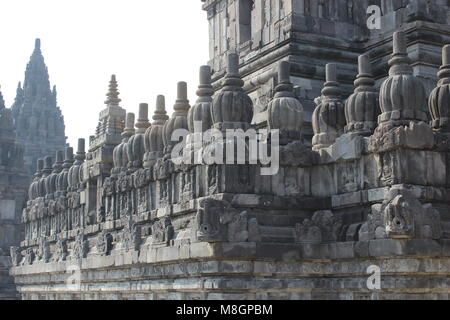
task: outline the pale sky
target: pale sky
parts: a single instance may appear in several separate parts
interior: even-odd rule
[[[57,85],[58,103],[64,114],[68,141],[74,147],[78,138],[87,138],[95,133],[99,113],[104,107],[105,96],[111,74],[116,74],[122,101],[121,105],[129,112],[138,112],[138,105],[142,102],[150,103],[150,117],[152,116],[157,94],[165,94],[169,116],[172,112],[176,94],[176,82],[187,81],[191,106],[196,99],[195,93],[198,82],[198,68],[208,62],[208,27],[206,13],[202,9],[200,0],[64,0],[2,0],[0,22],[0,84],[8,108],[13,103],[18,82],[24,80],[25,67],[33,50],[35,38],[40,38],[42,51],[49,70],[51,85]]]

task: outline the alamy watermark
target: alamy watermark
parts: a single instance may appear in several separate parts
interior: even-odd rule
[[[69,265],[66,270],[66,273],[70,274],[66,281],[66,287],[67,291],[72,291],[77,292],[81,291],[81,282],[82,278],[81,267],[78,265]]]
[[[380,6],[376,5],[370,5],[367,10],[367,14],[370,15],[367,21],[367,28],[370,30],[380,30],[381,28],[381,23],[382,11]]]
[[[366,283],[369,290],[380,290],[381,288],[381,270],[380,266],[372,265],[367,268],[367,274],[370,274],[369,278],[368,278]]]

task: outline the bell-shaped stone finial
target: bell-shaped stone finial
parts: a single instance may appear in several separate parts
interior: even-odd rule
[[[33,200],[40,196],[39,193],[39,182],[42,176],[42,171],[44,167],[44,161],[43,159],[39,159],[37,160],[36,171],[33,181],[30,185],[28,192],[29,198],[31,200]]]
[[[239,55],[236,53],[229,53],[227,57],[227,74],[229,78],[239,78]]]
[[[150,125],[148,113],[149,108],[147,103],[141,103],[139,106],[139,116],[135,126],[138,130],[137,131],[138,134],[142,134],[146,132],[147,128],[151,126]]]
[[[112,75],[111,78],[109,85],[109,89],[107,95],[107,99],[104,103],[108,106],[113,106],[118,107],[121,100],[119,97],[120,94],[118,90],[118,84],[116,79],[116,75]]]
[[[157,97],[156,108],[154,114],[152,118],[154,121],[153,125],[158,124],[164,124],[160,121],[164,122],[168,120],[169,118],[166,111],[165,104],[165,96],[163,95],[158,95]]]
[[[122,137],[126,139],[127,139],[130,137],[134,134],[135,134],[135,114],[133,113],[127,113],[126,116],[125,128],[122,134]]]
[[[67,190],[69,185],[68,184],[68,177],[69,171],[72,166],[74,162],[74,158],[73,149],[72,147],[67,147],[65,150],[65,155],[63,165],[63,169],[61,173],[59,173],[56,182],[56,189],[59,194],[63,195]]]
[[[138,119],[136,123],[136,128],[138,128],[138,133],[145,133],[146,129],[151,125],[149,121],[149,105],[146,103],[140,103],[139,106],[139,115]]]
[[[75,158],[76,159],[75,164],[79,164],[83,163],[86,157],[85,146],[85,139],[81,138],[79,139],[78,140],[78,147],[77,152]]]
[[[213,100],[212,97],[214,93],[211,81],[211,66],[200,66],[200,80],[197,92],[198,98],[194,106],[189,110],[188,117],[188,125],[190,133],[194,133],[194,131],[199,131],[204,132],[211,128],[212,124],[211,115],[211,105]]]
[[[37,162],[37,166],[36,175],[34,176],[41,177],[43,172],[44,166],[44,159],[38,159]]]
[[[156,164],[157,160],[163,157],[164,153],[164,144],[163,139],[164,129],[164,125],[169,118],[166,111],[165,106],[165,97],[162,95],[158,95],[157,98],[155,111],[153,116],[153,120],[152,126],[147,129],[145,136],[145,151],[143,167],[150,168]]]
[[[63,167],[64,170],[69,170],[72,165],[74,161],[73,148],[71,147],[67,147],[65,150],[65,155]]]
[[[122,133],[122,139],[123,137],[122,143],[115,147],[113,151],[113,159],[114,167],[111,172],[113,177],[118,175],[122,172],[127,170],[128,164],[127,143],[130,138],[135,134],[135,113],[126,113],[125,129]]]
[[[337,138],[343,133],[346,122],[345,115],[344,104],[341,97],[341,92],[337,78],[337,64],[326,64],[326,82],[322,91],[322,96],[316,100],[317,106],[313,113],[312,119],[313,129],[315,134],[313,138],[313,149],[318,150],[325,148],[333,144]]]
[[[177,115],[186,116],[190,108],[189,101],[187,97],[187,83],[182,81],[177,83],[177,99],[174,105],[174,110]]]
[[[372,70],[369,55],[360,55],[358,61],[358,65],[359,73],[354,83],[356,87],[354,93],[347,99],[345,107],[345,116],[347,121],[347,125],[345,128],[345,133],[356,133],[364,136],[368,136],[372,134],[376,126],[376,122],[377,118],[380,113],[378,94],[374,86],[376,84],[372,74]]]
[[[431,92],[429,99],[429,107],[432,118],[432,126],[434,130],[447,133],[450,133],[450,45],[445,45],[442,50],[442,65],[439,70],[438,74],[439,80],[437,87]]]
[[[228,56],[227,73],[225,80],[223,89],[215,95],[212,105],[211,114],[214,127],[220,130],[233,129],[249,129],[253,116],[253,103],[249,96],[243,91],[243,81],[239,75],[239,56],[235,53],[230,53]]]
[[[390,67],[389,76],[381,85],[379,99],[382,113],[378,119],[380,125],[380,130],[387,125],[389,127],[401,125],[407,125],[411,121],[427,121],[428,117],[425,110],[426,102],[426,94],[424,86],[420,79],[414,76],[412,67],[410,65],[410,60],[407,53],[407,41],[405,32],[396,32],[393,37],[394,47],[392,58],[389,62]]]
[[[445,45],[442,50],[442,65],[445,66],[449,66],[450,64],[450,44],[446,45]],[[448,68],[450,67],[447,67],[446,70],[448,73]]]
[[[62,151],[57,151],[56,154],[55,161],[53,165],[53,170],[51,174],[46,178],[46,191],[47,195],[51,195],[55,193],[57,190],[57,184],[58,176],[62,171],[63,160],[63,155],[64,155]]]
[[[188,130],[187,116],[190,108],[189,101],[187,98],[187,82],[178,82],[177,87],[177,99],[174,106],[174,112],[171,118],[165,123],[164,128],[164,133],[163,137],[165,152],[165,154],[169,154],[172,150],[173,146],[180,142],[178,141],[172,141],[172,135],[174,131],[180,129],[184,130]]]
[[[43,161],[44,161],[44,166],[42,170],[42,176],[39,181],[38,184],[39,196],[42,197],[46,197],[48,193],[47,186],[47,179],[50,175],[52,173],[52,169],[53,161],[51,156],[46,156]]]
[[[281,145],[285,145],[293,141],[297,141],[301,140],[301,131],[303,126],[304,116],[303,106],[293,93],[293,85],[290,80],[290,63],[286,61],[282,61],[279,65],[278,84],[275,89],[276,92],[274,98],[268,105],[268,122],[270,130],[280,130],[280,141]]]
[[[44,159],[44,167],[42,171],[44,177],[49,175],[50,173],[51,175],[53,164],[53,160],[51,156],[46,156]]]
[[[128,140],[127,145],[128,168],[133,172],[141,168],[142,168],[145,154],[145,132],[150,126],[148,118],[148,104],[142,102],[139,106],[139,117],[136,126],[138,129],[134,135]]]
[[[80,138],[78,141],[78,147],[77,152],[75,156],[75,161],[70,169],[68,173],[68,184],[72,191],[74,191],[78,189],[83,181],[83,163],[86,158],[85,147],[85,139]]]
[[[64,160],[64,152],[60,150],[56,152],[56,159],[54,164],[53,165],[53,173],[58,174],[62,171]]]

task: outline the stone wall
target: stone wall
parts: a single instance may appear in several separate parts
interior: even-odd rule
[[[230,8],[242,18],[244,27],[234,34],[247,41],[239,48],[240,55],[224,51],[208,66],[201,66],[197,101],[190,107],[185,82],[179,82],[172,117],[166,115],[164,97],[159,95],[151,124],[148,104],[141,103],[137,117],[121,108],[116,77],[112,77],[99,124],[86,153],[84,140],[80,138],[75,156],[72,148],[38,161],[36,176],[29,190],[29,199],[22,217],[25,235],[20,247],[11,248],[12,270],[20,293],[24,299],[399,299],[447,299],[449,291],[447,284],[450,231],[450,180],[447,167],[449,156],[450,46],[444,46],[438,74],[439,82],[428,89],[416,56],[414,34],[425,42],[424,28],[433,27],[431,32],[442,36],[434,44],[448,40],[448,29],[442,28],[444,18],[437,14],[436,21],[403,21],[405,11],[414,9],[413,2],[383,1],[387,18],[392,11],[402,30],[375,40],[364,28],[365,22],[351,0],[334,12],[330,6],[341,2],[284,1],[284,9],[301,11],[308,36],[285,47],[304,46],[305,39],[317,39],[289,62],[278,52],[286,43],[273,44],[272,28],[263,28],[260,40],[273,49],[242,59],[251,51],[256,34],[248,32],[253,19],[245,19],[239,10],[252,9],[241,1],[205,1],[215,35],[216,17]],[[229,147],[238,148],[241,140],[224,135],[230,129],[245,131],[260,127],[255,119],[259,111],[249,87],[249,77],[261,84],[253,70],[261,70],[277,60],[276,74],[261,77],[273,82],[273,91],[263,104],[270,134],[260,134],[259,147],[273,148],[272,162],[280,167],[267,175],[269,165],[260,158],[238,157]],[[311,114],[298,96],[292,73],[299,65],[294,59],[307,59],[320,43],[336,50],[314,55],[321,59],[308,62],[309,67],[321,72]],[[334,18],[341,31],[328,38],[310,31]],[[369,283],[372,270],[379,270],[381,286],[373,289]],[[222,155],[217,162],[192,161],[211,154]],[[181,150],[171,134],[186,132]],[[199,142],[211,129],[218,134],[214,139]],[[345,29],[363,38],[349,41]],[[219,71],[222,57],[226,57],[226,72]],[[269,7],[270,16],[287,17]],[[213,37],[215,52],[221,32]],[[244,150],[251,150],[251,142],[245,142]],[[234,163],[221,163],[228,155]]]
[[[342,98],[336,65],[326,65],[326,81],[312,117],[314,135],[311,148],[302,137],[303,107],[295,97],[289,77],[290,63],[280,63],[276,93],[268,106],[268,126],[280,134],[279,169],[272,175],[263,175],[263,163],[227,164],[195,164],[185,160],[193,159],[196,153],[222,149],[227,154],[226,145],[238,143],[224,136],[190,150],[199,132],[192,127],[199,118],[204,131],[211,127],[223,132],[229,128],[248,129],[252,118],[252,102],[242,88],[244,84],[238,73],[238,56],[230,53],[224,88],[213,95],[210,67],[202,67],[200,74],[199,99],[192,108],[187,103],[186,83],[178,83],[178,96],[172,117],[167,118],[162,97],[158,98],[153,124],[148,123],[148,104],[140,104],[138,121],[132,113],[127,114],[121,142],[114,149],[111,157],[100,159],[97,150],[106,145],[105,141],[86,155],[84,139],[80,139],[76,156],[69,147],[64,157],[59,152],[52,169],[52,159],[48,157],[38,163],[38,173],[30,188],[30,198],[23,215],[25,238],[20,248],[12,248],[13,273],[23,298],[156,298],[249,298],[361,299],[416,298],[444,298],[449,294],[445,283],[433,286],[448,275],[446,256],[450,232],[447,163],[449,139],[446,119],[450,53],[449,45],[444,48],[439,84],[430,96],[429,107],[433,120],[429,125],[426,104],[427,93],[420,77],[414,75],[407,49],[406,32],[396,32],[394,37],[389,76],[383,83],[378,94],[367,54],[360,57],[354,92],[345,102]],[[373,291],[367,285],[367,267],[379,267],[383,281],[381,289]],[[173,153],[177,146],[169,139],[176,129],[189,129],[183,154]],[[113,76],[106,103],[120,111],[116,80]],[[99,185],[99,164],[112,168]],[[74,275],[75,270],[78,288],[68,287],[68,282]],[[116,122],[108,121],[105,128],[117,127]],[[97,188],[91,193],[88,188],[91,184]],[[91,145],[100,140],[92,137]]]
[[[408,33],[408,48],[415,74],[423,79],[428,93],[434,88],[437,79],[436,74],[440,64],[440,48],[450,42],[448,26],[450,21],[447,13],[450,9],[447,1],[378,0],[374,1],[348,0],[321,1],[317,0],[203,0],[209,23],[210,45],[210,64],[213,68],[215,87],[220,88],[225,71],[226,57],[229,52],[238,52],[240,56],[240,68],[245,84],[244,88],[254,102],[254,123],[263,127],[267,125],[267,105],[273,96],[277,80],[277,63],[281,60],[289,61],[292,65],[290,73],[291,79],[295,86],[295,94],[304,106],[306,124],[303,131],[308,137],[312,137],[311,117],[315,107],[314,99],[319,96],[325,77],[325,65],[331,61],[339,64],[339,77],[344,97],[348,97],[352,92],[352,84],[357,72],[358,55],[368,53],[373,64],[373,71],[378,87],[386,77],[388,69],[387,64],[392,48],[390,40],[394,31],[403,30]],[[240,9],[240,3],[251,2],[251,38],[241,43],[240,30],[249,28],[239,20],[239,12],[246,11],[247,5]],[[366,23],[369,16],[366,12],[369,5],[377,5],[382,9],[381,29],[369,30]]]

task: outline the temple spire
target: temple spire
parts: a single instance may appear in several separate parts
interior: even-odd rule
[[[24,151],[25,165],[30,174],[34,171],[36,160],[44,157],[47,153],[54,154],[58,150],[64,149],[66,145],[66,140],[64,119],[59,108],[56,106],[56,90],[51,88],[49,78],[48,70],[41,51],[41,43],[40,39],[36,39],[34,49],[26,68],[24,84],[20,83],[17,88],[15,101],[12,107],[12,111],[16,126],[16,132],[18,140],[24,144]]]
[[[16,91],[16,95],[14,103],[11,108],[12,109],[14,113],[23,105],[24,101],[24,93],[22,88],[22,84],[23,83],[19,82]]]
[[[112,75],[111,78],[109,85],[109,89],[107,95],[107,99],[104,103],[108,106],[118,106],[121,101],[119,97],[120,94],[118,90],[118,84],[116,79],[116,75]]]
[[[36,39],[35,40],[35,45],[34,52],[40,52],[41,42],[39,38],[38,38]]]

